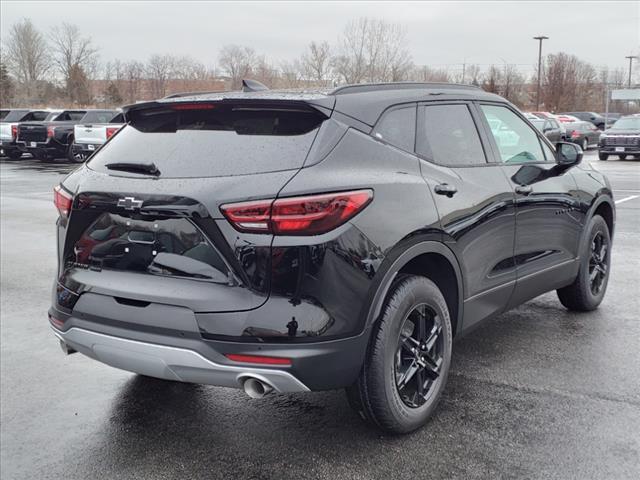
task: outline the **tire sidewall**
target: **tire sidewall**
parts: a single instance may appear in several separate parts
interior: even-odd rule
[[[379,377],[376,383],[384,388],[384,395],[389,406],[389,411],[395,418],[399,430],[407,432],[419,427],[426,421],[436,407],[447,380],[451,361],[452,339],[452,329],[448,310],[444,298],[434,283],[423,277],[410,277],[405,281],[399,284],[397,288],[406,290],[405,294],[400,301],[391,305],[387,305],[383,313],[383,320],[386,324],[383,337],[377,340],[385,342],[384,355],[384,366],[373,373]],[[442,320],[443,350],[443,362],[440,375],[435,386],[435,389],[425,404],[417,408],[411,408],[404,403],[396,387],[395,372],[395,356],[401,329],[404,321],[412,310],[419,304],[425,304],[439,315]]]
[[[593,308],[600,304],[604,298],[611,273],[611,239],[608,227],[604,219],[600,215],[596,215],[590,220],[588,234],[586,238],[586,242],[583,247],[583,256],[581,264],[581,268],[579,274],[582,275],[581,282],[585,287],[586,298]],[[599,293],[595,296],[591,290],[591,285],[589,277],[589,265],[591,250],[591,245],[593,240],[598,233],[602,233],[607,241],[607,273]]]

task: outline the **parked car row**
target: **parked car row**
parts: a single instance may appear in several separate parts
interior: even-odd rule
[[[125,123],[122,111],[110,109],[74,109],[64,110],[42,109],[15,109],[2,111],[0,119],[0,147],[3,155],[13,159],[20,159],[25,152],[35,158],[43,160],[58,158],[65,158],[72,162],[82,162],[120,128]]]

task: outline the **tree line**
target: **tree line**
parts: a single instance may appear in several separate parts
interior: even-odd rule
[[[238,89],[243,78],[253,78],[272,88],[301,88],[324,87],[348,83],[409,81],[470,83],[503,96],[520,107],[529,109],[534,106],[537,77],[524,74],[513,64],[492,65],[484,69],[474,64],[464,66],[461,72],[415,64],[410,53],[406,28],[402,25],[371,18],[360,18],[348,22],[333,46],[325,41],[311,41],[297,58],[279,62],[272,61],[249,46],[231,44],[220,46],[216,66],[207,65],[190,57],[171,54],[155,54],[144,60],[116,60],[101,62],[97,45],[75,25],[64,22],[47,32],[40,32],[28,18],[12,25],[3,39],[0,66],[0,104],[27,106],[43,105],[72,106],[102,105],[113,106],[161,97],[181,91],[196,91]],[[543,61],[541,106],[550,111],[583,110],[604,110],[607,89],[625,86],[626,74],[620,69],[598,68],[567,52],[547,54]]]

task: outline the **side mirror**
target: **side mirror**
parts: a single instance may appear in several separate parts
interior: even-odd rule
[[[576,165],[580,163],[583,157],[583,152],[580,146],[573,143],[564,142],[560,142],[556,144],[556,163],[561,166],[567,167],[571,167]]]
[[[553,130],[553,128],[551,127],[545,127],[547,128],[543,128],[543,133],[546,133]]]

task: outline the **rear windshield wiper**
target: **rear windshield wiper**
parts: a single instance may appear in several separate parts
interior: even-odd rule
[[[104,166],[108,169],[113,170],[127,171],[134,173],[148,174],[152,175],[159,176],[161,172],[158,169],[154,163],[144,164],[146,163],[137,163],[119,162],[114,163],[109,163]]]

